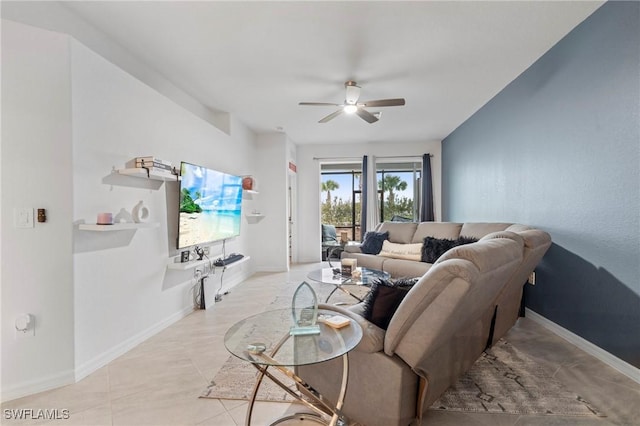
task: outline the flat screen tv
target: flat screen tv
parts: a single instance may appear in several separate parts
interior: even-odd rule
[[[235,237],[240,234],[242,197],[242,177],[229,174],[184,162],[181,162],[180,179],[178,241],[176,248],[180,249]]]

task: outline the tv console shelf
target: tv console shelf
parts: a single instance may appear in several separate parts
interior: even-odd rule
[[[150,223],[115,223],[111,225],[89,224],[79,224],[78,226],[79,230],[86,231],[95,231],[102,232],[117,231],[128,230],[156,228],[159,227],[159,223],[152,222]]]
[[[171,257],[167,265],[168,269],[177,270],[187,270],[195,268],[199,266],[210,265],[212,269],[231,268],[246,262],[250,259],[250,256],[246,256],[239,260],[235,262],[229,264],[225,266],[217,266],[213,264],[214,259],[209,259],[195,260],[187,262],[177,262],[174,260],[179,259],[179,255],[175,257]]]

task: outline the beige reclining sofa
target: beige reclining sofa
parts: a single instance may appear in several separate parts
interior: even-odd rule
[[[454,226],[482,238],[477,242],[456,247],[448,251],[431,265],[406,295],[393,315],[387,329],[383,329],[364,319],[362,303],[346,308],[327,305],[321,306],[355,319],[363,328],[363,339],[357,347],[349,353],[349,368],[348,387],[343,412],[350,420],[366,426],[405,426],[419,420],[430,405],[450,386],[471,367],[486,347],[506,333],[516,320],[523,283],[551,244],[548,233],[519,225],[497,224],[447,224],[429,223],[439,232]],[[311,386],[332,402],[336,401],[343,365],[338,359],[326,362],[297,368],[298,375]],[[414,232],[426,224],[383,224],[392,236],[399,230],[395,225],[414,226]],[[358,256],[358,266],[371,266],[362,260]],[[490,232],[482,236],[483,229]],[[495,230],[500,227],[511,230]]]
[[[492,342],[496,342],[514,325],[519,315],[524,285],[530,275],[551,245],[551,239],[548,233],[525,225],[508,223],[473,222],[469,223],[439,222],[383,222],[376,227],[375,232],[388,232],[388,241],[397,244],[413,244],[422,243],[426,237],[454,240],[460,237],[466,237],[480,239],[492,233],[503,231],[515,232],[524,239],[524,255],[521,265],[501,291],[500,296],[496,302],[497,312]],[[387,257],[381,255],[365,254],[361,252],[360,245],[350,244],[345,247],[342,258],[356,258],[358,267],[364,267],[386,271],[394,278],[423,276],[434,264],[425,262]]]

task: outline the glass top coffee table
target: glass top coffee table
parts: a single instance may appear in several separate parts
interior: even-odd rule
[[[374,269],[360,267],[356,269],[361,272],[359,277],[343,275],[340,272],[340,268],[324,268],[313,270],[308,275],[308,279],[325,284],[331,284],[335,287],[327,297],[324,303],[327,303],[336,290],[340,290],[354,298],[359,302],[362,302],[362,299],[343,287],[351,285],[369,287],[374,281],[382,279],[390,279],[390,273]]]
[[[308,414],[297,414],[281,418],[270,424],[275,425],[296,418],[302,417],[315,423],[334,426],[339,420],[345,421],[341,411],[346,393],[348,373],[348,354],[362,339],[362,330],[359,324],[350,318],[341,316],[349,320],[349,324],[340,328],[334,328],[324,323],[325,319],[339,314],[333,311],[318,309],[319,334],[291,336],[289,332],[292,321],[292,309],[288,308],[263,312],[240,321],[232,326],[225,335],[224,342],[228,351],[235,356],[250,363],[259,371],[248,408],[245,424],[250,425],[253,408],[260,385],[265,375],[289,394],[321,415]],[[331,406],[314,390],[300,378],[289,367],[318,363],[342,356],[343,364],[343,372],[340,393],[335,407]],[[270,372],[269,367],[277,368],[296,383],[298,392],[293,390]],[[324,420],[328,416],[331,420]]]

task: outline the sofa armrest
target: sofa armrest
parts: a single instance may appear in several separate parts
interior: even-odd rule
[[[357,322],[361,326],[362,330],[363,336],[360,342],[356,347],[355,350],[360,352],[373,353],[382,351],[384,346],[384,339],[386,331],[383,329],[370,322],[357,313],[351,310],[332,305],[324,304],[319,304],[317,308],[321,309],[333,311],[340,315],[347,317]]]
[[[361,248],[360,249],[361,245],[360,243],[349,243],[344,246],[344,251],[350,253],[362,253]]]

